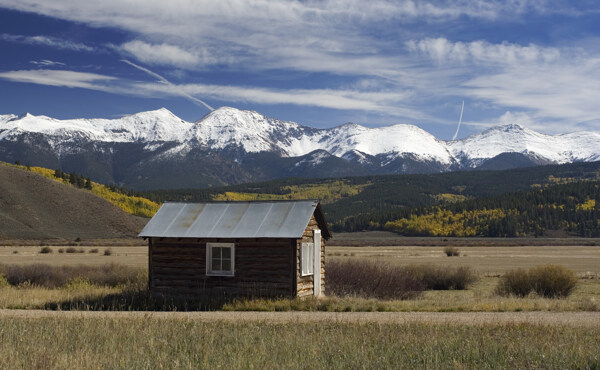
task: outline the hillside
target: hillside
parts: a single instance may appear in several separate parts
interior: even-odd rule
[[[357,231],[369,229],[382,229],[387,222],[409,216],[416,209],[477,198],[491,197],[506,193],[541,188],[555,184],[600,180],[600,162],[542,166],[500,171],[468,171],[427,175],[389,175],[350,177],[338,179],[302,179],[294,178],[208,189],[189,189],[146,191],[138,194],[156,202],[169,200],[188,201],[319,198],[324,202],[323,210],[334,231]]]
[[[552,185],[544,188],[512,193],[507,193],[492,197],[472,199],[423,209],[412,209],[409,216],[385,223],[385,228],[407,236],[473,236],[494,237],[561,236],[600,237],[600,181],[581,181],[566,184]]]
[[[106,200],[99,197],[86,190],[80,189],[54,181],[32,172],[5,165],[0,165],[0,239],[49,239],[56,238],[72,240],[78,238],[113,238],[134,237],[145,224],[148,219],[134,216],[123,211]]]

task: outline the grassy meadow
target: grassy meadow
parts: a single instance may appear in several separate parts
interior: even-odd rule
[[[395,266],[418,265],[469,267],[479,279],[466,290],[426,290],[416,298],[403,300],[370,299],[351,296],[316,299],[239,300],[211,307],[191,302],[183,306],[167,301],[158,302],[144,292],[147,249],[143,247],[110,247],[111,252],[105,256],[105,247],[77,246],[67,254],[66,247],[50,246],[42,253],[42,246],[0,247],[0,268],[32,273],[41,263],[46,274],[59,274],[60,286],[44,286],[42,275],[40,284],[23,283],[14,285],[0,279],[0,368],[90,369],[161,368],[384,368],[600,368],[600,327],[596,320],[600,305],[600,247],[459,247],[460,256],[447,257],[442,247],[327,247],[325,260],[337,262],[363,260]],[[535,266],[543,264],[559,264],[574,271],[579,279],[574,292],[566,299],[547,299],[532,294],[524,298],[498,296],[494,291],[502,274],[514,268]],[[168,311],[219,309],[226,319],[203,317],[205,313]],[[484,315],[511,315],[525,320],[498,320]],[[321,315],[366,315],[348,320]],[[403,319],[404,315],[426,315],[417,320]],[[548,315],[563,315],[563,320],[548,320]],[[268,316],[238,311],[267,311]],[[90,272],[85,279],[76,275],[85,269]],[[469,315],[458,322],[452,315]],[[107,271],[105,276],[99,277],[97,271]],[[579,321],[570,322],[577,315]],[[142,311],[128,313],[116,311]]]
[[[600,311],[600,247],[461,247],[459,257],[446,257],[442,247],[327,247],[326,261],[341,261],[364,260],[395,265],[419,265],[469,267],[478,276],[478,280],[466,290],[425,290],[418,298],[402,300],[388,300],[370,299],[350,296],[342,297],[329,296],[322,299],[241,300],[230,302],[223,306],[189,305],[182,309],[211,309],[267,311],[402,311],[458,312],[547,311]],[[80,280],[74,284],[51,288],[29,284],[0,287],[0,308],[109,310],[113,309],[138,310],[156,309],[160,303],[153,302],[138,289],[144,285],[145,274],[134,284],[123,284],[119,286],[104,286]],[[105,247],[76,247],[76,253],[58,253],[63,247],[53,246],[50,253],[40,253],[42,247],[0,247],[0,265],[12,265],[45,264],[53,266],[101,266],[117,263],[124,269],[147,269],[147,249],[143,247],[110,247],[111,255],[104,255]],[[532,294],[524,298],[498,296],[494,291],[502,274],[509,270],[548,264],[558,264],[574,271],[579,280],[573,293],[566,299],[548,299]],[[183,308],[169,303],[161,309],[171,310]]]
[[[199,320],[143,317],[135,318],[74,318],[0,318],[0,368],[85,368],[89,369],[170,368],[288,368],[292,369],[323,368],[343,369],[352,368],[576,368],[597,369],[600,365],[600,327],[576,327],[520,324],[500,325],[461,325],[414,323],[402,324],[324,322],[318,323],[227,322],[223,321],[205,322]]]

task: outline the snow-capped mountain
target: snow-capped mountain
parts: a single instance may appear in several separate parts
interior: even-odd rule
[[[541,134],[517,125],[499,126],[458,141],[442,141],[416,126],[401,124],[371,129],[350,122],[330,129],[319,129],[266,117],[256,112],[224,107],[212,112],[197,122],[186,122],[164,108],[155,111],[143,112],[117,119],[85,119],[59,120],[44,116],[22,115],[0,115],[0,160],[27,163],[82,173],[102,182],[114,182],[133,188],[181,187],[216,185],[291,176],[327,177],[381,173],[426,173],[475,168],[491,168],[501,162],[503,167],[600,160],[600,133],[584,132],[553,136]]]
[[[552,163],[565,163],[581,161],[595,161],[600,160],[600,134],[591,132],[579,132],[553,136],[542,134],[515,124],[511,124],[492,128],[461,140],[447,143],[449,149],[454,157],[460,159],[462,163],[469,167],[474,168],[486,161],[503,153],[520,153],[525,155],[534,156]]]

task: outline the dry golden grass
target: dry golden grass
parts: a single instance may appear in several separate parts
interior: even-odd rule
[[[281,323],[259,322],[206,321],[175,318],[158,319],[148,316],[123,318],[74,316],[74,317],[0,318],[0,346],[2,350],[0,368],[122,369],[155,368],[183,369],[200,368],[221,368],[300,369],[323,368],[331,369],[366,368],[382,369],[417,368],[431,369],[438,368],[516,368],[520,369],[539,368],[597,368],[600,364],[600,328],[553,325],[510,324],[464,325],[418,323],[338,322],[331,320],[324,322],[293,322]]]
[[[119,247],[111,247],[112,254],[109,256],[104,256],[104,250],[110,248],[108,247],[78,246],[74,248],[83,250],[83,253],[58,253],[59,249],[66,249],[70,247],[66,246],[51,246],[52,253],[40,254],[40,246],[0,246],[0,264],[30,264],[39,263],[48,264],[56,266],[65,265],[102,265],[112,263],[117,263],[134,267],[147,267],[148,261],[148,251],[147,247],[131,247],[127,246]],[[100,253],[89,253],[93,249],[98,249]]]
[[[594,246],[559,246],[511,247],[458,247],[460,251],[460,257],[447,257],[442,247],[347,247],[327,246],[326,253],[328,258],[353,258],[385,261],[389,263],[408,264],[428,264],[471,267],[481,274],[494,276],[515,268],[529,268],[535,266],[549,264],[558,264],[574,271],[579,275],[589,274],[600,276],[600,247]]]
[[[274,302],[244,302],[233,305],[229,309],[282,310],[378,311],[496,311],[600,311],[600,247],[460,247],[461,257],[446,257],[442,247],[326,247],[327,260],[364,259],[401,264],[428,264],[442,266],[467,266],[475,270],[482,277],[473,287],[463,291],[426,291],[419,299],[403,301],[383,301],[354,298],[331,298],[314,302],[295,303],[289,300]],[[520,267],[527,268],[548,263],[558,264],[575,271],[579,277],[578,283],[572,295],[566,299],[546,299],[531,295],[525,298],[501,297],[493,293],[501,274],[508,270]],[[64,254],[57,253],[39,254],[40,246],[30,247],[0,247],[0,264],[13,264],[46,263],[53,265],[78,265],[82,264],[99,265],[113,262],[138,267],[147,267],[147,247],[113,247],[113,256],[87,253],[91,247],[83,247],[86,253]],[[89,301],[107,294],[117,294],[121,291],[98,287],[69,292],[63,289],[20,289],[9,287],[0,289],[0,308],[42,308],[49,304],[59,302]]]

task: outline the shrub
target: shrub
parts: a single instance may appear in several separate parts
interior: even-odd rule
[[[63,248],[59,248],[58,251],[58,253],[62,253],[61,254],[65,252],[65,249]]]
[[[66,253],[77,253],[77,249],[73,247],[69,247],[65,249]]]
[[[514,295],[520,297],[526,296],[533,291],[542,297],[551,298],[565,298],[571,294],[577,283],[577,279],[573,271],[558,265],[547,265],[534,267],[527,271],[520,269],[507,272],[501,279],[496,289],[496,293],[502,295]]]
[[[399,266],[392,266],[388,264],[375,262],[350,260],[343,262],[336,261],[328,262],[327,266],[326,285],[326,291],[330,294],[340,296],[352,295],[367,298],[392,299],[407,299],[414,298],[421,294],[424,287],[422,283],[406,269]]]
[[[49,247],[49,246],[45,246],[41,248],[39,253],[42,254],[48,254],[53,252],[52,248]]]
[[[110,248],[106,248],[108,249],[105,249],[103,255],[106,256],[111,256],[112,254],[112,250]]]
[[[452,256],[459,256],[460,254],[460,252],[458,248],[449,246],[447,246],[444,248],[444,252],[447,256],[451,257]]]
[[[520,268],[521,269],[512,270],[507,272],[501,277],[499,282],[496,288],[496,293],[500,295],[507,296],[512,294],[518,297],[524,297],[528,295],[532,290],[531,281],[528,272]]]
[[[412,265],[407,267],[411,274],[419,279],[424,285],[426,290],[464,290],[477,281],[478,279],[477,275],[473,272],[471,268],[467,267],[435,266],[429,265]]]
[[[532,284],[532,288],[538,295],[549,298],[563,298],[569,296],[577,284],[577,279],[573,271],[558,265],[548,265],[544,266],[540,266],[530,269],[529,273]]]
[[[54,288],[66,286],[73,281],[86,281],[94,285],[108,286],[129,285],[134,284],[139,285],[139,281],[145,282],[146,278],[140,269],[112,263],[100,266],[78,265],[80,266],[53,266],[46,264],[16,265],[4,265],[0,266],[0,270],[10,284],[14,286],[39,286],[49,288]]]
[[[365,298],[394,299],[408,299],[417,297],[424,290],[464,290],[479,279],[469,267],[432,266],[426,265],[394,266],[383,263],[356,260],[343,262],[333,261],[327,263],[326,290],[329,294],[340,296],[352,295]]]
[[[90,249],[89,252],[90,253],[94,254],[99,252],[98,248],[92,248],[94,249]]]

